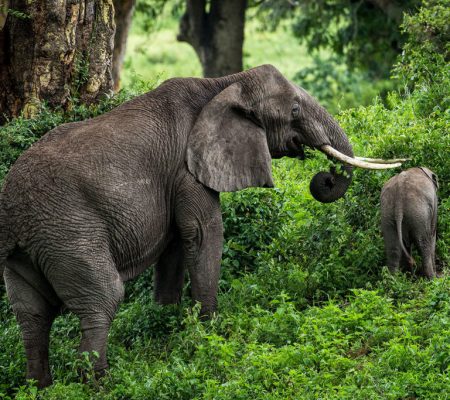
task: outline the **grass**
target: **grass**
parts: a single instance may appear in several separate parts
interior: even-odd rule
[[[174,77],[201,76],[201,66],[193,48],[186,43],[181,43],[176,40],[176,34],[174,30],[170,29],[165,29],[160,31],[149,34],[142,33],[138,34],[132,32],[129,37],[122,80],[123,87],[127,87],[137,80],[152,81],[157,77],[161,81]]]

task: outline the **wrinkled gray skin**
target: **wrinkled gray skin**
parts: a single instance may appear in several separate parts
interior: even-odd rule
[[[136,277],[150,265],[155,267],[154,295],[157,302],[164,304],[179,302],[182,291],[184,271],[189,271],[193,300],[201,303],[201,313],[207,315],[215,311],[223,236],[219,192],[239,190],[251,186],[272,187],[271,159],[284,156],[303,157],[303,144],[314,148],[327,144],[352,157],[352,149],[343,131],[328,113],[308,94],[288,81],[272,66],[266,65],[237,74],[215,79],[180,78],[168,80],[155,90],[134,99],[99,117],[81,122],[65,124],[50,131],[19,158],[8,174],[2,192],[0,212],[0,264],[4,269],[7,293],[22,330],[27,359],[27,378],[37,379],[40,388],[52,383],[47,357],[49,330],[55,317],[63,306],[80,317],[82,334],[80,351],[97,351],[100,356],[95,365],[97,372],[107,367],[106,344],[109,327],[124,293],[123,281]],[[347,176],[322,172],[311,184],[311,191],[319,201],[333,202],[344,194],[351,180],[351,167],[346,167]]]
[[[416,247],[422,259],[422,265],[418,272],[429,278],[436,277],[435,258],[435,253],[437,218],[437,197],[438,181],[436,175],[426,167],[410,168],[391,178],[383,187],[381,194],[381,226],[383,235],[388,266],[392,272],[397,271],[400,266],[412,272],[415,264],[411,254],[412,244]]]

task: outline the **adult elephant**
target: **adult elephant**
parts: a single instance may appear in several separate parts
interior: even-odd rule
[[[266,65],[237,74],[215,79],[170,79],[153,91],[136,98],[101,116],[86,121],[61,125],[46,134],[17,160],[7,176],[1,197],[0,218],[0,262],[3,266],[7,292],[22,331],[27,358],[27,377],[36,379],[41,388],[52,383],[48,363],[48,341],[51,324],[62,305],[80,316],[82,335],[80,351],[98,351],[95,370],[107,368],[106,343],[109,327],[124,293],[123,282],[138,275],[150,265],[155,264],[155,299],[162,304],[178,302],[181,296],[184,271],[189,270],[193,300],[201,302],[201,313],[208,314],[215,310],[223,236],[219,192],[234,191],[253,186],[272,187],[271,159],[284,156],[303,157],[303,146],[319,149],[347,161],[352,159],[352,149],[343,131],[330,115],[308,94],[285,79],[274,67]],[[343,167],[344,173],[320,173],[311,181],[311,192],[318,201],[329,202],[342,197],[351,181],[351,166]]]

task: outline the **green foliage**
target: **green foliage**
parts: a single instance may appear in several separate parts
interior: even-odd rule
[[[63,123],[78,121],[97,116],[108,111],[134,96],[138,91],[135,90],[127,92],[123,91],[111,98],[104,99],[97,104],[88,106],[79,102],[79,100],[73,99],[73,106],[67,111],[61,110],[51,111],[44,103],[35,119],[29,119],[19,117],[12,120],[0,127],[0,182],[2,182],[8,170],[20,154],[43,135],[50,130]],[[146,85],[143,89],[148,89],[150,85]]]
[[[176,15],[182,1],[178,0],[172,0],[169,2],[166,0],[136,0],[135,14],[133,18],[133,22],[135,25],[135,29],[139,29],[139,31],[148,33],[154,31],[163,21],[163,15],[168,12]]]
[[[424,2],[423,6],[417,14],[406,16],[402,28],[409,38],[398,64],[394,67],[394,74],[408,90],[415,90],[419,102],[418,106],[421,112],[425,113],[438,112],[446,112],[450,107],[450,96],[449,92],[450,82],[450,28],[448,22],[450,18],[450,0],[430,0]]]
[[[73,99],[77,99],[79,96],[79,92],[81,87],[88,82],[89,78],[89,58],[87,53],[80,53],[78,50],[75,54],[74,66],[72,83],[71,90],[71,95]]]
[[[279,0],[264,0],[260,6],[260,15],[267,20],[269,25],[275,26],[282,19],[288,18],[292,20],[294,33],[302,42],[306,43],[310,51],[324,48],[332,50],[334,54],[339,55],[350,68],[359,68],[369,71],[373,75],[379,77],[387,77],[391,67],[400,51],[405,38],[399,28],[404,12],[411,12],[420,4],[420,0],[397,1],[393,2],[333,0],[310,0],[295,2]]]
[[[66,364],[67,373],[65,379],[67,381],[76,380],[81,383],[91,384],[94,386],[98,384],[96,376],[94,370],[94,365],[95,361],[99,358],[98,352],[94,351],[91,353],[87,352],[83,352],[77,356],[74,360]]]
[[[18,10],[12,9],[7,9],[7,14],[20,20],[26,20],[31,19],[31,15]]]
[[[394,89],[394,81],[385,79],[371,80],[369,74],[358,69],[349,70],[347,66],[335,56],[327,58],[319,56],[313,56],[314,63],[312,66],[301,69],[294,77],[294,81],[317,98],[322,105],[331,113],[335,114],[342,110],[348,109],[360,105],[367,105],[371,104],[376,96],[385,98],[389,90]]]
[[[227,240],[224,246],[224,266],[238,273],[243,273],[253,268],[257,259],[278,234],[286,221],[287,213],[284,209],[285,200],[282,192],[276,189],[270,191],[262,189],[254,189],[231,193],[225,193],[221,195],[224,218],[224,234]]]
[[[409,39],[405,45],[400,62],[396,68],[396,72],[402,77],[405,82],[411,81],[418,86],[424,83],[433,83],[442,78],[443,74],[448,73],[448,63],[450,60],[450,28],[448,22],[450,18],[450,4],[449,0],[426,0],[418,13],[411,15],[407,15],[402,26],[404,32],[408,34]]]

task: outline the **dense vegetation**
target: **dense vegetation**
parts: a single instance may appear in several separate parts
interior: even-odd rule
[[[450,144],[449,8],[447,0],[432,1],[419,13],[406,19],[404,29],[409,38],[403,55],[394,71],[404,91],[391,93],[385,102],[376,101],[370,106],[346,110],[336,116],[348,134],[357,154],[380,157],[405,156],[412,158],[405,166],[426,165],[440,177],[437,257],[443,278],[427,281],[403,274],[391,275],[384,267],[383,245],[379,229],[379,194],[383,183],[397,171],[380,172],[356,171],[353,185],[343,200],[327,205],[314,202],[308,191],[308,183],[313,174],[330,161],[316,153],[303,162],[289,159],[274,161],[277,190],[255,189],[222,195],[226,242],[224,248],[218,317],[204,323],[197,318],[198,307],[191,308],[187,295],[180,306],[160,307],[152,301],[152,269],[127,285],[126,300],[121,306],[111,331],[109,345],[110,371],[99,382],[92,377],[89,359],[75,360],[79,337],[78,320],[71,314],[59,317],[54,324],[51,339],[51,360],[55,384],[41,393],[33,386],[24,384],[25,358],[19,330],[2,289],[0,308],[0,397],[24,399],[291,399],[446,399],[450,390],[450,241],[450,159],[447,154]],[[2,128],[0,136],[0,180],[20,153],[49,129],[65,121],[83,119],[103,112],[134,94],[123,91],[119,96],[96,107],[75,106],[70,112],[52,112],[44,110],[36,120],[15,119]],[[88,384],[80,384],[79,369],[86,370]]]

